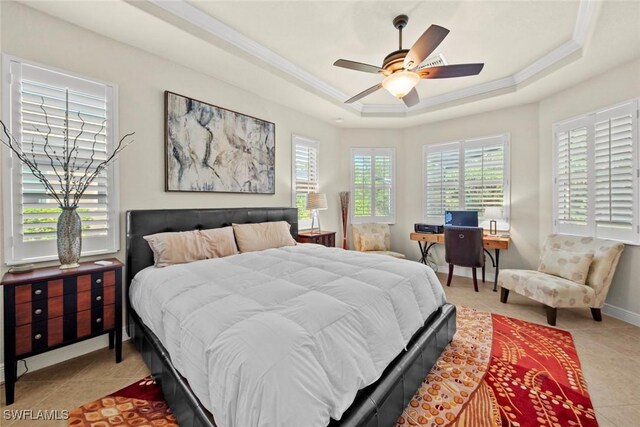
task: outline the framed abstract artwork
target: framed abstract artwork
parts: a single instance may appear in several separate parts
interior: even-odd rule
[[[211,192],[275,194],[275,124],[167,91],[165,91],[165,191]]]

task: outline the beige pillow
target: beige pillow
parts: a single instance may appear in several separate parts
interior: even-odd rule
[[[542,256],[538,267],[538,271],[567,279],[580,284],[585,284],[592,261],[594,256],[593,252],[579,252],[567,251],[559,249],[548,249]]]
[[[159,233],[142,237],[148,242],[154,256],[154,263],[156,267],[165,267],[170,265],[187,263],[205,259],[220,257],[238,253],[231,226],[222,228],[206,230],[197,230],[182,232],[173,232]]]
[[[226,257],[227,256],[237,254],[238,250],[235,240],[233,229],[231,226],[221,228],[200,230],[199,235],[202,240],[203,250],[207,259],[212,258]]]
[[[171,265],[191,262],[203,259],[205,259],[201,242],[198,238],[199,234],[197,230],[182,232],[173,232],[159,233],[142,237],[148,242],[154,256],[155,267],[165,267]]]
[[[386,251],[385,241],[385,237],[384,233],[363,233],[360,239],[361,251]]]
[[[296,244],[290,233],[290,224],[285,221],[279,221],[275,222],[268,222],[248,224],[232,224],[235,237],[240,252],[249,252],[281,247],[286,246],[292,246]]]

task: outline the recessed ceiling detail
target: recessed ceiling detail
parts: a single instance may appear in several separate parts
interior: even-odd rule
[[[152,3],[169,13],[203,30],[258,60],[296,80],[302,85],[338,103],[362,117],[397,117],[419,115],[447,105],[463,104],[503,93],[514,92],[543,75],[570,61],[580,58],[587,38],[589,27],[594,16],[595,2],[587,0],[580,0],[571,38],[527,65],[507,76],[431,96],[421,96],[421,102],[410,108],[402,104],[369,104],[358,101],[348,104],[342,103],[351,96],[343,90],[299,66],[273,50],[247,36],[197,7],[184,0],[148,0]],[[323,58],[330,62],[333,58]]]

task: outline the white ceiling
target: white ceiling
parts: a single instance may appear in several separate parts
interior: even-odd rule
[[[246,90],[330,122],[339,117],[344,119],[340,127],[402,127],[531,102],[616,66],[640,57],[640,1],[581,2],[577,1],[429,1],[411,2],[389,1],[191,1],[144,0],[140,1],[27,1],[29,6],[221,79]],[[485,62],[481,75],[455,79],[423,80],[418,88],[423,103],[409,110],[385,91],[381,91],[350,107],[341,102],[381,80],[379,76],[333,67],[335,59],[342,58],[379,65],[386,54],[397,48],[397,32],[390,22],[401,13],[409,15],[409,24],[404,33],[404,47],[408,48],[430,24],[437,24],[452,30],[436,51],[442,53],[449,63]]]

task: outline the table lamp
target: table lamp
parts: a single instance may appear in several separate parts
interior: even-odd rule
[[[489,234],[493,235],[497,235],[497,223],[496,218],[501,220],[502,216],[502,207],[491,206],[486,208],[483,216],[485,220],[490,218]]]
[[[315,221],[317,220],[318,224],[318,234],[321,230],[320,223],[318,212],[320,210],[325,210],[328,208],[327,204],[326,193],[308,193],[307,198],[306,209],[311,210],[312,214],[312,219],[311,234],[314,230]]]

